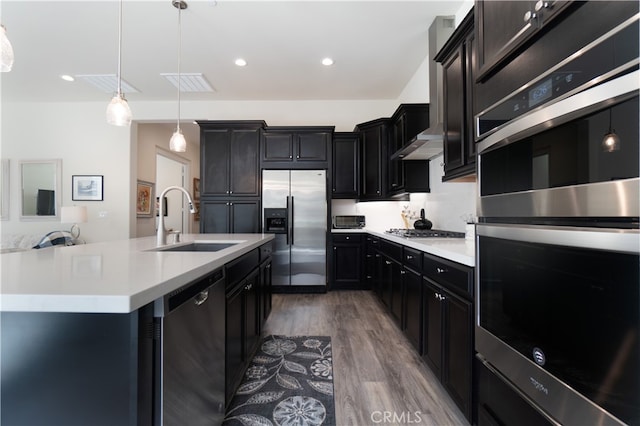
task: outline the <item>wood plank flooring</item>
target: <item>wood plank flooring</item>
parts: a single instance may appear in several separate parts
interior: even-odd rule
[[[334,291],[324,294],[278,294],[273,296],[273,309],[264,327],[263,335],[326,335],[332,337],[334,373],[334,391],[337,426],[403,425],[409,424],[447,426],[469,424],[428,367],[424,363],[373,293],[366,291]]]

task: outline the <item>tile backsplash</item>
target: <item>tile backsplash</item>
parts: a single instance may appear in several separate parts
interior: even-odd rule
[[[442,182],[443,171],[443,156],[438,156],[430,160],[430,193],[412,193],[409,201],[356,202],[355,200],[332,200],[332,215],[347,215],[352,214],[365,215],[367,228],[378,230],[383,230],[391,228],[404,228],[405,224],[402,217],[403,211],[408,212],[413,216],[406,220],[411,229],[413,222],[419,217],[420,209],[425,208],[425,215],[433,224],[433,228],[455,231],[464,232],[467,217],[476,217],[477,184],[473,182]]]

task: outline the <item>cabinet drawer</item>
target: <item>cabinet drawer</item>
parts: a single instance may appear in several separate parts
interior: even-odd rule
[[[422,252],[407,247],[403,247],[403,259],[402,261],[403,265],[407,266],[417,271],[421,271],[422,265]]]
[[[259,249],[255,249],[226,265],[227,281],[227,290],[231,289],[238,282],[246,277],[249,272],[259,265]]]
[[[399,262],[402,262],[403,255],[402,250],[404,246],[384,240],[382,240],[381,243],[383,253],[393,259]]]
[[[349,234],[336,233],[332,234],[332,239],[334,243],[347,243],[360,244],[362,240],[362,235],[360,234]]]
[[[473,300],[473,268],[467,267],[438,257],[423,253],[423,274],[452,291],[470,300]]]
[[[367,235],[366,240],[366,252],[369,254],[375,254],[376,250],[380,247],[380,242],[379,238],[369,235]]]

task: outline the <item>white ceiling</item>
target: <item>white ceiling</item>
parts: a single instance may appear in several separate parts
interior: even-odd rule
[[[397,99],[428,53],[427,30],[436,15],[456,15],[464,0],[380,1],[237,1],[187,0],[188,8],[182,12],[182,73],[202,73],[216,90],[209,93],[182,93],[182,100],[336,100]],[[110,96],[83,81],[67,82],[59,78],[63,74],[116,74],[118,58],[118,1],[61,1],[1,0],[0,17],[16,52],[13,71],[1,75],[2,99],[30,101],[106,101]],[[130,102],[175,100],[178,92],[160,74],[177,72],[178,10],[172,6],[171,0],[125,0],[123,10],[122,77],[140,93],[124,93]],[[332,67],[324,67],[319,63],[327,55],[336,61]],[[233,64],[236,57],[243,57],[249,64],[242,69]]]

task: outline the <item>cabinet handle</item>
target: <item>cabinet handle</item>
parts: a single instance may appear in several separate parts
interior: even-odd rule
[[[233,191],[229,191],[229,194],[233,194]]]
[[[271,264],[268,264],[266,267],[266,269],[271,269]]]
[[[253,285],[253,283],[248,284],[246,287],[245,285],[245,290],[249,291],[250,290],[252,289]]]
[[[337,247],[332,248],[334,249],[335,252],[337,249]]]
[[[438,267],[437,266],[436,270],[438,274],[446,273],[447,271],[448,270]]]
[[[298,155],[297,154],[296,159],[299,159],[301,157]]]
[[[384,262],[388,265],[391,265],[392,263],[392,262],[387,260],[387,261]]]
[[[368,275],[365,277],[368,279],[372,279],[372,276]]]
[[[205,290],[201,292],[196,296],[194,298],[194,302],[196,306],[199,306],[203,304],[208,298],[208,290]]]
[[[440,295],[440,300],[442,301],[446,299],[445,296]]]
[[[229,190],[228,191],[227,189],[226,194],[229,194]]]
[[[349,240],[351,238],[347,236],[347,237],[344,238],[347,240]]]
[[[231,203],[229,203],[230,206],[234,206],[233,205],[232,201]]]
[[[535,8],[535,12],[539,11],[544,8],[544,9],[548,9],[552,8],[553,4],[551,3],[553,2],[540,0],[536,3]]]
[[[529,23],[533,21],[533,20],[537,18],[537,14],[533,11],[528,11],[524,14],[523,19],[525,23]]]
[[[337,189],[333,188],[333,192],[336,192],[336,190]]]
[[[413,256],[412,255],[408,255],[407,254],[406,259],[409,260],[413,259]]]
[[[366,257],[369,258],[373,257],[371,254],[367,254]]]
[[[289,157],[291,160],[293,158],[291,154]]]
[[[407,273],[406,272],[405,270],[401,270],[401,274],[403,275]]]
[[[378,258],[381,256],[378,254],[376,254],[375,257]]]

